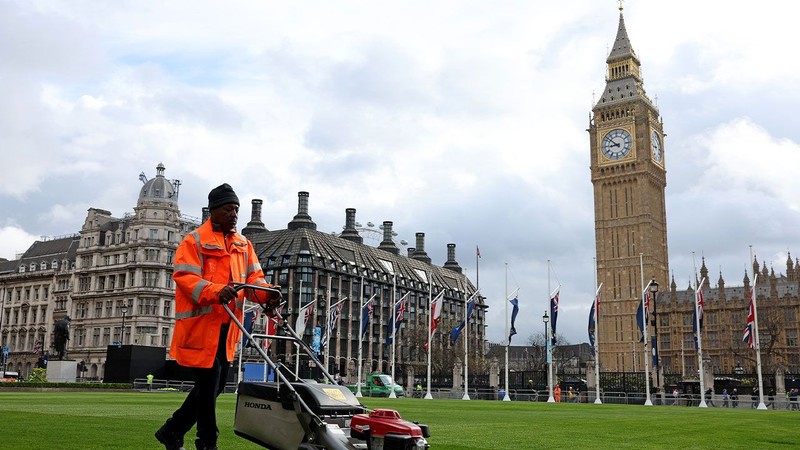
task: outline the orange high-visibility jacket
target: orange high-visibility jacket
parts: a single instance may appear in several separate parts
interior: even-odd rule
[[[215,358],[220,329],[223,323],[230,323],[230,317],[219,302],[218,292],[230,282],[237,282],[269,286],[266,282],[259,262],[250,241],[236,232],[225,236],[220,232],[214,232],[209,219],[198,228],[186,236],[177,249],[175,257],[173,278],[176,284],[175,303],[175,325],[169,354],[183,367],[211,368]],[[232,324],[228,330],[226,350],[227,360],[232,361],[242,332]],[[242,323],[243,291],[238,298],[228,305]]]

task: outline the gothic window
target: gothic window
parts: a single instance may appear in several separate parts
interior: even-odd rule
[[[796,329],[789,329],[791,330],[786,330],[786,345],[789,347],[796,348],[798,345],[798,333]]]

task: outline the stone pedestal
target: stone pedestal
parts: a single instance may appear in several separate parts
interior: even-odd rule
[[[47,366],[47,382],[76,382],[77,370],[78,362],[74,360],[49,360]]]
[[[500,367],[497,358],[492,358],[490,362],[489,380],[489,384],[491,388],[496,388],[500,387]],[[504,366],[504,370],[506,369]]]

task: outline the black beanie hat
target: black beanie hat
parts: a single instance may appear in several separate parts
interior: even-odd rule
[[[208,196],[209,201],[208,206],[209,210],[212,210],[224,205],[231,203],[240,204],[239,199],[229,184],[225,183],[211,190]]]

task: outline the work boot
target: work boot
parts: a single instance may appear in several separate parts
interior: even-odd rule
[[[163,444],[166,450],[185,450],[183,446],[183,437],[176,434],[168,427],[168,423],[166,423],[155,432],[155,438],[162,444]]]
[[[218,450],[216,443],[205,443],[201,440],[196,438],[195,442],[196,448],[198,450]]]

